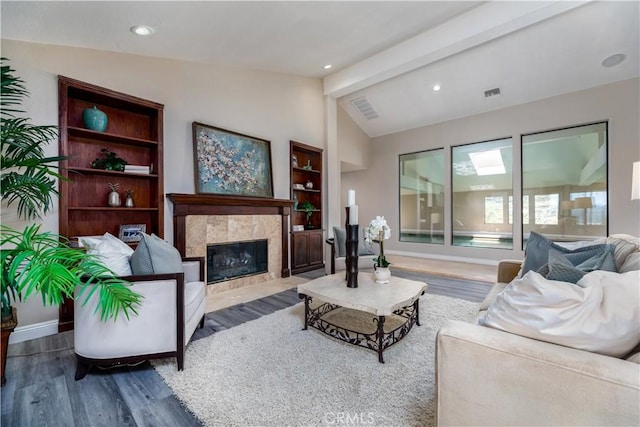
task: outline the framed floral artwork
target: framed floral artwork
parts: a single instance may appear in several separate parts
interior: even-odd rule
[[[262,139],[196,122],[193,122],[194,157],[195,161],[194,170],[195,174],[196,194],[232,195],[237,196],[273,198],[273,187],[270,142]]]

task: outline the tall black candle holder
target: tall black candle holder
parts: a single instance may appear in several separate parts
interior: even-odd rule
[[[345,261],[346,265],[346,277],[347,287],[352,288],[358,288],[358,241],[359,227],[357,224],[353,225],[349,224],[349,206],[346,209],[347,218],[345,226],[346,232],[346,257]]]

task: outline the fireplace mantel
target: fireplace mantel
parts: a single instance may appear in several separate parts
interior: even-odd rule
[[[184,257],[186,249],[186,217],[190,215],[280,215],[282,219],[281,223],[282,231],[282,277],[289,277],[288,258],[288,221],[293,201],[286,199],[280,199],[247,197],[212,195],[190,194],[170,193],[165,195],[173,204],[174,245]]]

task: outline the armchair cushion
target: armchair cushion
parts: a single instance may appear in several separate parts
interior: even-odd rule
[[[183,268],[181,256],[178,250],[154,234],[150,235],[142,233],[142,237],[135,251],[131,256],[130,261],[131,269],[134,275],[144,275],[173,273],[184,272]]]

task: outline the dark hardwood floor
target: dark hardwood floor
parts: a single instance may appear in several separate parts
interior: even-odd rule
[[[12,426],[76,426],[80,427],[97,426],[201,426],[201,422],[182,405],[148,362],[132,367],[103,370],[93,369],[83,380],[75,381],[75,354],[73,348],[73,330],[9,346],[6,374],[7,382],[1,390],[1,425],[5,427]],[[270,296],[207,314],[204,328],[196,331],[192,340],[201,339],[214,333],[266,315],[300,302],[295,288]],[[481,301],[491,287],[488,283],[448,278],[413,272],[394,269],[394,275],[416,280],[424,280],[429,284],[428,293],[450,296],[476,302]],[[323,273],[319,271],[299,275],[312,280]]]

